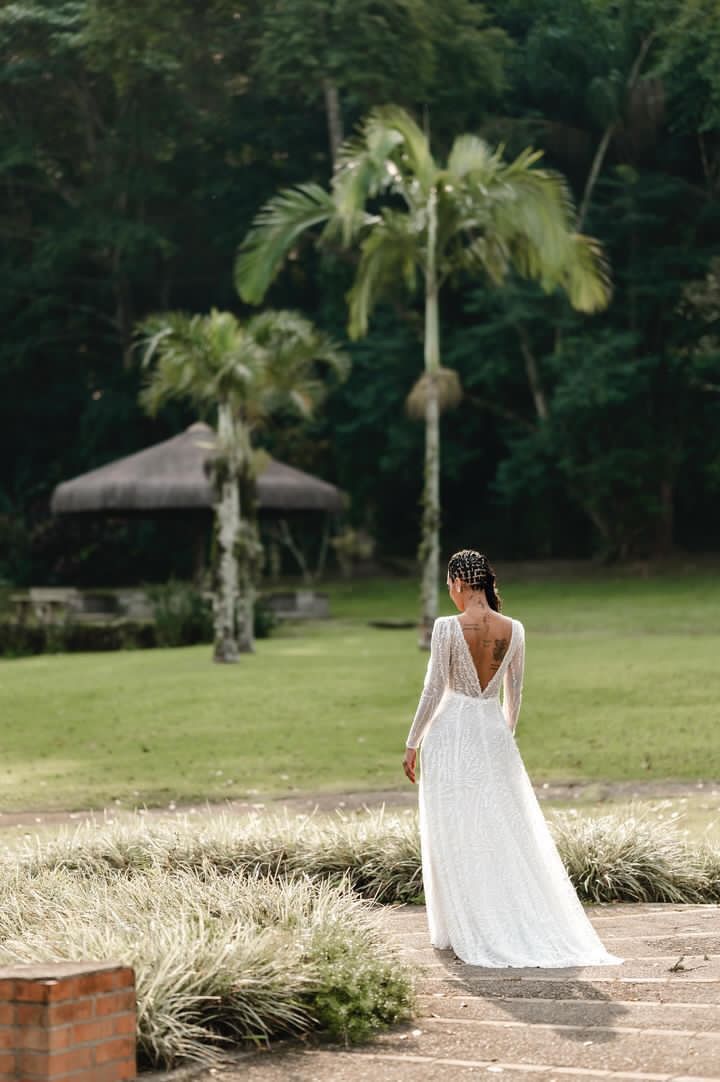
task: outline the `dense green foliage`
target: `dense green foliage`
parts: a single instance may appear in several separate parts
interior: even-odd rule
[[[718,278],[708,274],[720,249],[720,20],[717,0],[508,0],[393,3],[224,0],[178,5],[166,0],[6,0],[0,4],[1,207],[0,478],[0,576],[14,582],[105,580],[189,572],[182,546],[163,544],[164,525],[54,524],[46,511],[50,490],[60,480],[170,435],[194,418],[183,406],[170,406],[152,423],[137,402],[141,378],[131,332],[137,320],[156,310],[243,309],[231,280],[236,251],[259,207],[280,188],[310,180],[326,187],[332,169],[332,146],[373,106],[396,102],[414,111],[442,155],[463,130],[505,145],[508,156],[534,145],[569,180],[584,229],[603,243],[612,269],[615,295],[607,312],[589,317],[519,281],[507,292],[457,273],[444,300],[442,362],[458,371],[464,392],[460,406],[442,420],[443,544],[476,544],[505,556],[656,553],[677,545],[701,550],[720,546],[720,520],[708,514],[720,486],[720,362],[714,330],[720,305]],[[423,429],[404,410],[422,355],[422,314],[400,292],[379,312],[366,339],[350,346],[354,370],[315,422],[277,424],[262,437],[273,453],[341,484],[353,497],[351,520],[372,530],[385,553],[414,553],[420,513]],[[271,289],[270,304],[298,309],[337,339],[344,333],[353,267],[342,253],[302,250]]]

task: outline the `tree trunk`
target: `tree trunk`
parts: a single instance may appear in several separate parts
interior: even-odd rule
[[[230,663],[238,661],[238,628],[239,582],[237,556],[237,546],[241,528],[239,486],[239,454],[234,422],[229,405],[223,402],[218,408],[218,444],[219,460],[216,466],[216,537],[217,541],[213,604],[214,632],[214,662]]]
[[[674,485],[670,477],[666,476],[660,480],[659,498],[660,508],[657,526],[655,545],[655,556],[668,556],[672,553],[674,544]]]
[[[581,233],[593,192],[612,138],[618,126],[619,118],[615,118],[607,126],[596,150],[584,190],[576,224],[576,231]],[[638,53],[634,61],[625,84],[625,94],[630,94],[638,81],[647,54],[656,36],[656,32],[652,31],[642,42]]]
[[[325,101],[330,151],[333,167],[336,163],[339,148],[343,141],[344,136],[341,109],[337,84],[331,79],[327,77],[323,80],[323,88]]]
[[[538,363],[532,349],[526,328],[521,324],[517,328],[520,341],[521,350],[525,362],[526,372],[537,416],[542,421],[547,421],[549,414],[547,402],[540,378]]]
[[[256,500],[256,481],[251,466],[251,453],[249,439],[245,430],[242,434],[243,438],[242,463],[240,473],[240,496],[243,513],[237,547],[241,616],[239,632],[239,652],[254,652],[254,612],[257,593],[257,581],[263,549],[259,539]]]
[[[438,599],[440,506],[439,478],[440,448],[438,386],[438,372],[440,364],[439,335],[439,301],[436,271],[436,194],[433,189],[428,204],[428,248],[426,273],[425,322],[425,370],[428,378],[425,408],[425,456],[422,535],[418,554],[422,570],[421,605],[421,620],[419,630],[419,647],[429,649],[433,625],[437,615]]]

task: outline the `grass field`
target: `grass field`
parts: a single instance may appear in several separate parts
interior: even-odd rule
[[[350,790],[403,786],[400,759],[428,660],[417,648],[414,631],[370,628],[366,621],[376,617],[415,618],[418,590],[414,582],[375,580],[330,586],[332,621],[288,627],[257,645],[257,654],[227,668],[212,665],[208,647],[84,655],[59,655],[0,662],[0,809],[97,807],[118,800],[128,804],[271,795],[296,790]],[[710,574],[689,574],[677,579],[597,575],[580,581],[505,579],[505,611],[523,621],[528,636],[525,696],[517,732],[518,744],[533,781],[584,779],[707,779],[720,777],[720,578]],[[452,611],[443,592],[441,612]]]

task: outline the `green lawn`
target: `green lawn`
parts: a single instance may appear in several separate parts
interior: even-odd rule
[[[80,808],[113,802],[152,804],[304,790],[369,789],[404,785],[400,764],[406,733],[420,693],[427,657],[416,648],[414,631],[369,628],[366,620],[380,616],[412,619],[416,612],[416,585],[410,582],[374,581],[330,586],[333,621],[285,628],[234,667],[213,666],[208,647],[104,654],[52,656],[0,662],[0,809]],[[534,782],[553,779],[711,778],[720,776],[720,586],[718,577],[705,574],[673,579],[637,579],[599,574],[582,581],[507,582],[504,610],[523,621],[528,635],[525,697],[517,732],[519,747]],[[445,594],[441,611],[451,611]]]

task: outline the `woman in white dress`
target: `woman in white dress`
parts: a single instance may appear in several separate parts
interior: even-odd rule
[[[433,626],[430,655],[422,694],[406,743],[404,770],[414,784],[417,748],[421,747],[419,810],[423,881],[431,943],[438,949],[451,949],[465,963],[489,967],[559,967],[613,965],[625,960],[606,951],[585,912],[560,857],[514,740],[522,696],[525,633],[522,623],[501,614],[494,573],[485,556],[474,550],[461,550],[448,561],[447,587],[460,616],[439,617]]]

